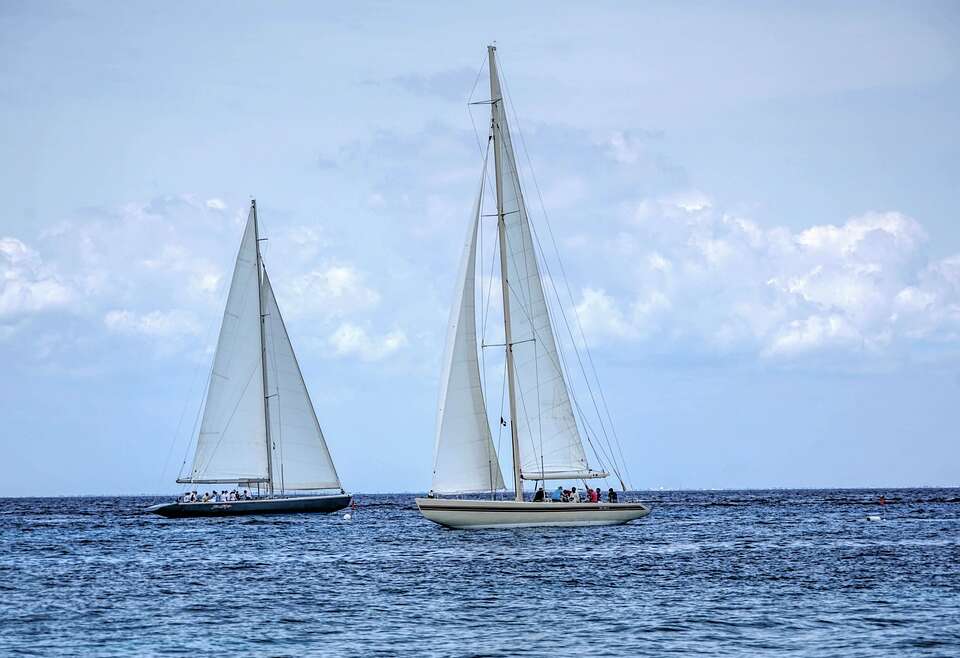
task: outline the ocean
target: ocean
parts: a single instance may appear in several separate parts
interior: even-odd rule
[[[412,495],[356,495],[358,509],[351,520],[335,515],[169,520],[141,512],[162,497],[0,498],[0,655],[515,656],[960,656],[960,489],[903,489],[899,490],[643,491],[632,496],[653,503],[653,513],[640,521],[619,527],[454,531],[435,526],[418,515]]]

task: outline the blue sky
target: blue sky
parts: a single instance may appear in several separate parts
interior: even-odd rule
[[[960,473],[960,222],[955,205],[960,165],[960,11],[955,3],[727,3],[481,3],[347,3],[5,3],[0,6],[0,277],[0,437],[8,467],[0,495],[171,491],[197,409],[249,197],[256,196],[268,242],[265,257],[324,430],[346,487],[355,491],[419,491],[429,486],[440,360],[459,253],[481,166],[474,127],[486,126],[485,107],[465,105],[492,40],[544,201],[542,209],[527,171],[527,193],[535,223],[548,216],[636,487],[715,487],[958,485]]]

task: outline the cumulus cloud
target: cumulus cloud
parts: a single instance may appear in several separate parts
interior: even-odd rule
[[[71,301],[73,294],[70,288],[43,263],[39,254],[17,238],[4,237],[0,239],[0,320],[12,318],[65,306]]]
[[[582,291],[576,308],[589,340],[634,341],[657,337],[695,350],[750,351],[765,359],[794,359],[813,354],[853,354],[868,358],[904,348],[918,340],[943,343],[960,338],[960,255],[932,261],[924,257],[925,230],[916,220],[899,212],[868,212],[838,224],[817,224],[796,231],[781,227],[765,227],[737,214],[725,212],[703,193],[693,192],[665,199],[645,201],[636,205],[625,232],[602,243],[604,288],[618,290],[614,295],[594,285]]]
[[[604,143],[606,155],[617,163],[627,165],[635,165],[651,156],[647,144],[651,141],[662,137],[662,133],[653,131],[642,131],[638,134],[621,131],[616,131]]]
[[[89,208],[41,235],[36,250],[11,236],[0,240],[0,338],[8,338],[26,323],[36,322],[37,313],[60,309],[69,315],[45,330],[56,335],[69,323],[69,339],[86,341],[88,354],[93,339],[105,346],[113,340],[109,336],[123,335],[161,347],[162,352],[184,351],[198,353],[220,316],[247,212],[226,213],[227,204],[216,198],[198,201],[191,195],[174,195],[112,208]],[[310,350],[310,335],[321,335],[325,352],[333,345],[337,354],[370,360],[386,357],[406,341],[401,331],[369,336],[382,295],[351,262],[329,262],[318,267],[317,255],[330,244],[321,225],[286,225],[276,222],[273,241],[263,243],[268,252],[266,261],[287,319],[310,327],[301,348]],[[368,328],[354,331],[348,321],[361,322]],[[327,344],[332,331],[335,340]]]
[[[407,342],[406,335],[401,330],[395,330],[381,336],[375,336],[368,333],[363,327],[350,323],[343,323],[329,336],[329,343],[337,356],[355,356],[365,361],[375,361],[380,360],[402,348]]]
[[[364,284],[364,276],[353,267],[346,265],[330,265],[294,277],[281,288],[286,307],[291,309],[289,315],[293,317],[307,313],[319,313],[327,317],[340,317],[346,314],[373,308],[380,302],[380,295],[376,290]]]

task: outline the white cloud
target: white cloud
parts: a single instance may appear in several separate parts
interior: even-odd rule
[[[0,241],[0,338],[19,334],[31,314],[61,307],[70,312],[69,340],[109,343],[108,335],[126,335],[159,345],[167,352],[195,349],[198,342],[187,337],[206,337],[220,317],[245,218],[207,210],[220,208],[216,198],[198,202],[191,196],[180,195],[127,204],[113,209],[89,209],[41,236],[37,251],[12,236]],[[406,341],[401,331],[377,337],[350,331],[350,320],[374,327],[382,295],[353,264],[341,262],[316,263],[316,253],[329,244],[322,226],[294,224],[286,226],[278,222],[274,229],[275,240],[264,242],[266,261],[287,320],[307,327],[329,347],[327,337],[343,322],[346,328],[336,334],[335,348],[339,353],[357,355],[365,359],[383,358]],[[301,344],[310,346],[310,331]]]
[[[623,132],[615,132],[607,142],[607,152],[609,156],[619,163],[629,165],[633,165],[640,161],[643,151],[643,147],[641,143],[633,139],[627,134]]]
[[[328,318],[340,317],[347,314],[372,309],[380,302],[380,294],[375,290],[365,285],[361,274],[353,267],[346,265],[330,265],[325,268],[311,271],[293,278],[281,286],[284,307],[290,309],[289,315],[293,317],[307,313],[316,313]]]
[[[72,300],[73,294],[69,287],[65,284],[44,265],[38,253],[16,238],[3,236],[0,240],[0,318],[11,318],[65,306]]]
[[[407,344],[406,334],[398,329],[381,336],[372,336],[362,327],[349,323],[343,323],[329,336],[329,343],[337,356],[355,356],[364,361],[375,361],[380,360],[392,354]]]
[[[140,335],[152,338],[170,338],[191,335],[198,335],[201,329],[199,324],[191,314],[181,310],[163,311],[155,310],[144,314],[126,310],[111,310],[104,315],[104,324],[109,330],[118,333],[130,335]]]
[[[860,347],[864,343],[860,333],[847,319],[839,315],[811,316],[802,320],[791,320],[783,326],[772,336],[771,341],[764,354],[770,356],[785,355],[789,356],[831,347]]]
[[[205,205],[207,209],[218,211],[222,211],[227,209],[227,204],[222,200],[218,198],[212,198],[205,201]]]
[[[224,277],[223,270],[215,265],[208,259],[182,244],[176,243],[168,243],[161,246],[158,253],[142,261],[142,265],[148,269],[157,271],[162,275],[166,273],[183,274],[187,276],[183,290],[197,296],[211,296],[218,292]]]
[[[637,331],[624,317],[622,311],[618,308],[614,299],[602,290],[588,288],[583,290],[581,301],[575,306],[575,311],[585,334],[590,339],[609,336],[621,338],[634,335]]]
[[[871,212],[851,218],[841,225],[821,224],[794,231],[781,227],[767,228],[740,216],[723,212],[704,194],[693,192],[639,203],[630,217],[630,229],[612,239],[593,244],[603,253],[593,255],[593,276],[602,278],[604,288],[624,291],[613,297],[595,285],[583,291],[578,307],[588,339],[643,340],[655,336],[664,341],[676,341],[676,350],[746,350],[766,359],[794,359],[825,351],[871,357],[888,353],[893,346],[907,347],[918,339],[940,343],[960,340],[960,255],[925,263],[922,247],[927,236],[919,222],[898,212]]]

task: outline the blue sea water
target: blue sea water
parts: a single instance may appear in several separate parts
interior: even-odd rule
[[[141,513],[159,497],[0,499],[0,655],[29,655],[510,656],[960,656],[960,490],[917,489],[888,491],[840,490],[794,491],[640,492],[655,508],[648,518],[621,527],[450,531],[422,520],[410,495],[358,495],[359,509],[351,522],[338,515],[169,520]],[[890,502],[881,508],[876,501],[882,492]],[[876,513],[883,521],[865,521]]]

